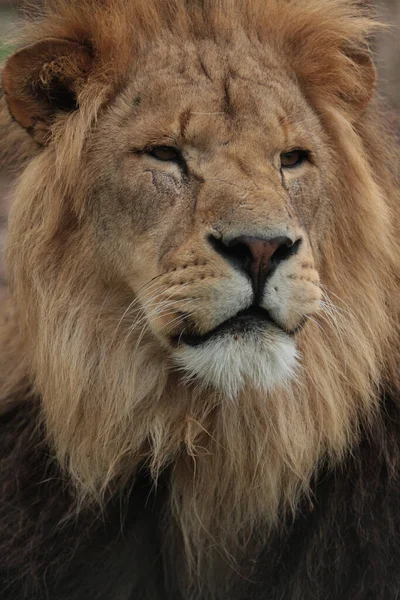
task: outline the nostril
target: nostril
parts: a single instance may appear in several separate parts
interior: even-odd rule
[[[289,238],[276,238],[279,239],[278,247],[272,255],[270,259],[270,266],[276,266],[280,262],[285,260],[289,258],[297,253],[301,244],[301,238],[300,238],[294,242]]]
[[[218,238],[211,234],[208,237],[208,241],[215,251],[219,254],[223,256],[225,256],[226,248],[226,246],[222,240],[222,239]]]
[[[246,244],[236,240],[231,241],[227,242],[226,247],[228,253],[231,259],[235,260],[246,268],[249,266],[252,260],[252,253],[250,248]]]
[[[234,266],[238,266],[244,269],[248,269],[252,261],[252,253],[250,248],[246,244],[241,242],[236,238],[226,242],[212,235],[210,235],[208,239],[211,245],[217,253],[221,255],[225,259],[234,264]]]

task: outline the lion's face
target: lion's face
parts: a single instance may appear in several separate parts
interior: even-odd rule
[[[89,195],[93,228],[105,270],[131,289],[132,321],[148,325],[161,344],[168,348],[174,364],[182,367],[187,376],[234,395],[246,383],[269,390],[294,375],[296,363],[296,334],[319,308],[321,293],[313,249],[318,247],[322,225],[318,212],[325,200],[323,170],[327,159],[318,121],[294,82],[284,74],[272,57],[266,66],[264,54],[243,57],[243,48],[222,52],[209,42],[196,45],[158,47],[146,57],[125,89],[105,114],[92,141],[87,166],[93,182]]]

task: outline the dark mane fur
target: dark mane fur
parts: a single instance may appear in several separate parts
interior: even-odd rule
[[[2,476],[0,512],[0,584],[2,600],[30,599],[41,600],[108,600],[116,598],[123,600],[179,600],[179,593],[167,574],[159,528],[163,504],[168,488],[167,481],[160,482],[156,495],[145,473],[140,477],[132,490],[110,502],[101,517],[88,510],[78,513],[68,481],[61,474],[42,438],[41,428],[37,426],[38,404],[37,400],[12,404],[0,420],[1,431],[0,446]],[[230,581],[230,588],[222,591],[222,598],[269,600],[395,600],[400,588],[400,574],[398,559],[400,551],[400,523],[398,506],[400,453],[399,446],[400,418],[398,399],[388,395],[382,398],[382,417],[364,437],[357,450],[337,470],[324,469],[313,486],[314,496],[300,507],[297,518],[284,533],[276,534],[262,552],[256,570],[251,562],[243,566],[243,571]],[[169,591],[163,584],[169,579]]]
[[[114,498],[100,515],[88,508],[82,511],[78,510],[70,483],[62,473],[44,440],[38,399],[33,398],[28,401],[12,402],[0,418],[0,463],[2,478],[0,485],[0,587],[2,600],[59,598],[67,599],[108,600],[112,598],[142,598],[142,590],[147,590],[148,598],[162,598],[161,588],[163,577],[158,558],[161,552],[157,524],[163,492],[159,490],[156,501],[145,475],[139,478],[132,493]]]

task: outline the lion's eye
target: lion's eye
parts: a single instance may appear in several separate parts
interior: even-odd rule
[[[293,168],[298,166],[306,162],[309,158],[309,152],[306,150],[297,149],[286,153],[282,153],[280,158],[281,160],[281,168]]]
[[[147,150],[147,154],[148,154],[161,161],[175,161],[179,160],[181,156],[179,151],[175,148],[167,146],[155,146]]]

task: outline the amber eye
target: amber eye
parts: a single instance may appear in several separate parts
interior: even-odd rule
[[[289,152],[283,153],[281,155],[281,168],[293,168],[298,166],[306,162],[309,158],[309,152],[306,150],[297,149]]]
[[[178,161],[181,156],[178,150],[172,147],[166,146],[155,146],[147,150],[147,154],[148,154],[161,161]]]

